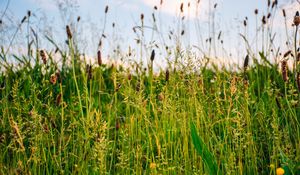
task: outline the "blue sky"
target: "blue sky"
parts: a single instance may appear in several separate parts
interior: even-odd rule
[[[104,21],[104,9],[107,4],[109,7],[105,31],[107,38],[104,42],[103,52],[108,56],[112,56],[113,51],[119,46],[123,52],[128,50],[129,46],[138,53],[138,48],[134,43],[137,35],[133,33],[132,27],[140,25],[140,15],[142,12],[145,16],[145,25],[151,27],[153,26],[152,16],[154,4],[158,6],[159,10],[155,12],[160,33],[153,33],[153,30],[145,29],[145,41],[151,48],[151,44],[155,39],[160,44],[164,41],[168,45],[174,45],[174,41],[167,40],[170,29],[176,33],[184,29],[186,34],[181,38],[181,42],[187,47],[198,46],[207,53],[208,48],[204,41],[211,36],[211,28],[208,23],[212,21],[210,13],[215,3],[219,4],[214,12],[215,16],[215,34],[222,30],[222,38],[225,44],[223,46],[227,52],[218,53],[217,57],[229,57],[230,53],[236,57],[241,57],[245,52],[245,46],[238,33],[244,33],[243,21],[247,15],[248,19],[248,26],[246,32],[252,45],[255,38],[255,19],[254,10],[258,8],[259,12],[258,20],[260,23],[262,14],[267,15],[267,0],[201,0],[197,17],[195,14],[196,10],[194,2],[198,0],[164,0],[162,8],[159,6],[160,0],[75,0],[74,7],[66,14],[62,14],[58,7],[58,2],[74,2],[70,0],[0,0],[0,12],[3,12],[8,1],[9,1],[8,13],[7,17],[2,19],[3,23],[10,18],[16,23],[21,20],[28,10],[31,10],[35,18],[31,25],[45,29],[40,34],[48,34],[63,45],[65,25],[70,23],[70,21],[76,21],[77,16],[81,16],[80,24],[74,24],[79,35],[78,39],[80,42],[82,51],[92,56],[96,54],[98,40],[102,32]],[[292,0],[279,0],[279,3],[274,22],[274,31],[278,31],[278,42],[283,42],[286,40],[284,35],[283,20],[281,13],[281,8],[292,9],[287,11],[290,22],[297,7],[297,2]],[[180,14],[180,5],[182,1],[184,4],[184,14]],[[185,22],[179,22],[182,15],[187,16]],[[46,41],[43,41],[44,47],[50,47]],[[189,11],[187,7],[188,2],[192,3]],[[116,28],[111,28],[113,22],[116,24]],[[20,31],[26,33],[26,28]],[[162,41],[160,34],[165,38]],[[195,29],[196,24],[200,25]]]

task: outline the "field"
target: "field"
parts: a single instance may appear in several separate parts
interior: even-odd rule
[[[55,53],[61,56],[59,62],[54,56],[54,50],[39,48],[37,44],[27,46],[33,52],[22,55],[12,55],[3,48],[1,52],[0,95],[0,174],[188,174],[246,174],[293,175],[300,175],[300,53],[298,48],[300,39],[297,35],[300,17],[296,14],[291,27],[295,29],[293,40],[292,49],[276,55],[281,60],[274,63],[270,49],[252,52],[250,47],[243,59],[243,64],[233,69],[211,61],[209,55],[198,61],[192,62],[193,53],[180,47],[180,43],[168,51],[175,56],[175,61],[162,68],[155,68],[153,62],[158,60],[158,48],[147,49],[148,64],[139,63],[126,65],[107,64],[103,62],[103,55],[100,48],[95,56],[93,64],[84,59],[78,49],[71,26],[67,25],[65,35],[67,42],[67,49],[59,48],[51,38],[43,39],[56,47]],[[29,12],[21,25],[30,17]],[[109,13],[107,6],[103,13]],[[16,62],[7,61],[13,57]],[[268,43],[272,38],[264,38]],[[265,26],[265,32],[270,32]],[[266,25],[262,19],[262,26]]]

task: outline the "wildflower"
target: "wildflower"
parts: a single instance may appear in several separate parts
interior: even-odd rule
[[[284,175],[285,172],[283,168],[277,168],[276,171],[276,175]]]
[[[55,85],[57,80],[57,75],[55,73],[50,76],[50,80],[51,84]]]
[[[275,165],[274,164],[270,164],[270,168],[273,169],[275,169]]]
[[[151,164],[150,162],[150,169],[155,169],[156,167],[156,163],[152,162]]]

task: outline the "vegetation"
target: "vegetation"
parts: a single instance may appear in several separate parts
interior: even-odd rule
[[[56,49],[62,59],[58,61],[53,57],[53,52],[41,49],[37,45],[34,52],[28,56],[14,56],[16,64],[8,64],[9,55],[3,48],[1,53],[0,96],[0,174],[254,174],[300,174],[300,79],[299,64],[300,54],[296,50],[290,51],[283,55],[283,64],[270,62],[270,55],[265,51],[252,55],[249,49],[243,67],[235,71],[213,63],[208,58],[198,64],[196,69],[179,61],[156,73],[152,62],[156,59],[155,50],[150,50],[149,66],[145,70],[141,64],[135,64],[128,66],[103,64],[101,50],[97,52],[96,65],[81,59],[71,29],[67,25],[68,50]],[[189,60],[191,53],[187,50],[174,49],[170,51],[183,60]],[[284,59],[293,59],[297,69],[289,69]],[[50,43],[57,46],[51,38],[46,38]],[[296,20],[297,14],[294,21],[296,29],[299,27]],[[296,34],[295,45],[299,41]],[[254,61],[250,66],[249,61]]]

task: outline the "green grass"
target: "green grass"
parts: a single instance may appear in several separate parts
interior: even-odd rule
[[[0,174],[175,174],[211,174],[230,175],[239,174],[259,175],[264,174],[275,175],[278,167],[285,169],[285,175],[300,175],[300,82],[298,86],[295,74],[299,73],[300,64],[296,62],[297,45],[295,41],[294,57],[290,55],[280,59],[294,59],[294,71],[287,70],[289,79],[284,81],[280,64],[274,63],[271,55],[279,56],[278,52],[271,54],[271,43],[273,44],[271,20],[261,25],[261,29],[256,30],[262,34],[262,50],[260,53],[256,41],[256,54],[248,42],[247,35],[240,34],[245,43],[251,64],[246,60],[243,69],[233,70],[212,63],[208,57],[204,56],[205,63],[193,68],[195,63],[191,61],[195,56],[190,49],[181,50],[181,34],[176,40],[176,44],[167,49],[170,58],[174,55],[174,63],[169,59],[168,66],[169,76],[167,76],[164,69],[157,73],[153,61],[149,60],[148,68],[144,69],[142,64],[132,65],[128,67],[94,64],[90,67],[85,60],[80,60],[80,53],[72,36],[68,35],[68,46],[66,50],[58,49],[60,60],[52,58],[53,52],[49,52],[45,64],[37,44],[38,38],[34,32],[36,44],[28,45],[28,50],[35,49],[30,56],[19,56],[10,54],[2,48],[0,55],[0,151]],[[140,57],[144,54],[144,22],[141,18],[141,38],[137,44]],[[46,36],[46,41],[59,48],[51,38]],[[9,64],[7,60],[13,57],[16,64]],[[185,23],[183,16],[179,22]],[[152,51],[152,59],[157,59]],[[50,77],[58,79],[54,83]],[[143,59],[135,55],[136,60]],[[105,22],[107,12],[105,9]],[[157,25],[155,20],[153,26]],[[19,26],[18,31],[24,21]]]
[[[1,88],[0,119],[0,170],[1,174],[142,174],[213,174],[217,171],[221,174],[275,174],[275,169],[270,168],[271,164],[277,167],[286,167],[296,174],[300,159],[299,95],[295,81],[292,77],[285,84],[277,67],[257,63],[243,73],[214,68],[200,67],[198,72],[194,72],[187,67],[183,67],[174,71],[170,69],[170,79],[166,82],[164,72],[150,77],[142,70],[128,78],[128,71],[105,65],[99,66],[93,65],[91,80],[85,72],[85,64],[79,61],[76,52],[71,48],[70,53],[73,65],[64,64],[60,69],[59,77],[54,85],[50,83],[50,76],[58,71],[57,65],[49,57],[47,65],[40,63],[32,65],[23,65],[18,68],[8,69],[0,75]],[[197,154],[197,143],[200,144],[200,154]],[[204,149],[205,154],[201,154],[201,149]],[[213,166],[208,162],[215,162]],[[190,121],[194,123],[191,128]],[[212,171],[209,167],[215,167]]]

